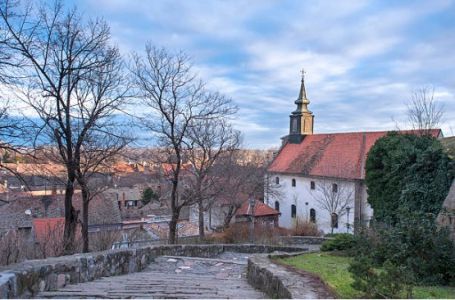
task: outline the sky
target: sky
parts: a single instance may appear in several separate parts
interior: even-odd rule
[[[232,98],[240,110],[233,121],[236,128],[242,131],[244,136],[244,147],[253,148],[279,147],[281,137],[288,133],[289,115],[294,109],[300,86],[300,71],[304,67],[307,96],[311,102],[309,107],[315,116],[314,133],[387,130],[406,127],[406,105],[415,90],[426,87],[434,90],[434,95],[445,111],[442,127],[445,136],[455,136],[455,1],[436,0],[428,1],[336,1],[200,0],[182,1],[162,0],[80,0],[75,4],[87,17],[102,17],[110,24],[113,40],[126,56],[132,51],[143,53],[146,42],[175,51],[182,50],[191,56],[196,71],[210,87]]]

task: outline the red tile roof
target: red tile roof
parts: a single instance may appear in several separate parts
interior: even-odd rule
[[[280,214],[280,212],[272,208],[266,204],[260,201],[256,200],[255,201],[254,212],[254,216],[257,217],[265,216],[278,215]],[[236,211],[236,216],[246,216],[251,215],[251,209],[250,211],[249,201],[245,201],[240,208]]]
[[[341,133],[321,134],[307,135],[300,144],[294,144],[288,143],[282,148],[267,170],[272,173],[298,174],[303,175],[329,177],[349,179],[365,179],[365,173],[364,167],[367,155],[370,149],[379,138],[386,135],[389,131],[381,131],[377,132],[363,132]],[[440,129],[431,130],[431,136],[438,137],[442,134]],[[419,131],[408,130],[400,132],[403,133],[419,134]]]
[[[62,216],[58,218],[39,218],[33,219],[33,226],[35,234],[36,241],[41,242],[47,240],[45,239],[53,238],[57,239],[63,237],[64,224],[65,220]]]

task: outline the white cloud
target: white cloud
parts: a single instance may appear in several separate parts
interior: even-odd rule
[[[402,119],[405,103],[413,90],[424,84],[433,84],[447,108],[446,127],[455,126],[449,122],[455,119],[455,72],[453,68],[455,61],[455,40],[453,20],[436,27],[440,13],[448,19],[454,3],[444,0],[406,3],[373,1],[257,1],[136,1],[102,0],[96,2],[97,13],[104,14],[113,27],[112,32],[116,40],[124,49],[142,51],[143,44],[148,40],[173,49],[183,49],[194,57],[196,71],[208,82],[208,86],[217,89],[233,98],[240,108],[237,127],[246,131],[249,140],[264,145],[279,141],[279,136],[287,131],[288,115],[294,108],[293,102],[299,90],[299,71],[304,66],[307,72],[306,81],[312,110],[316,113],[316,131],[394,129],[394,123],[390,118]],[[95,2],[86,2],[93,7]]]

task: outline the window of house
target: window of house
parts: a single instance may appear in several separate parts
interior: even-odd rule
[[[338,186],[335,182],[332,186],[332,191],[333,193],[337,193],[338,191]]]
[[[312,181],[311,180],[310,185],[311,190],[314,190],[315,188],[315,183],[316,182]]]
[[[296,218],[296,205],[291,205],[291,218]]]
[[[278,184],[279,184],[279,177],[275,177],[275,183]]]
[[[294,179],[292,179],[292,187],[295,187],[296,185],[296,180]]]
[[[338,215],[336,213],[332,213],[331,218],[331,227],[334,228],[338,228]]]
[[[118,201],[118,206],[120,210],[121,208],[121,201]]]
[[[315,223],[316,223],[316,213],[315,209],[311,208],[313,209],[310,209],[310,222]]]
[[[280,205],[278,201],[275,201],[275,210],[280,211]]]

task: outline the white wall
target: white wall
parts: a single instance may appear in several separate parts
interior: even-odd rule
[[[331,233],[331,217],[330,213],[322,208],[317,199],[322,197],[317,185],[322,183],[322,179],[308,178],[278,174],[270,174],[271,185],[275,186],[275,177],[279,177],[280,184],[277,188],[280,192],[280,199],[274,199],[266,196],[266,200],[271,207],[275,207],[275,201],[279,201],[281,215],[279,219],[279,226],[288,228],[292,228],[296,219],[291,217],[291,204],[296,205],[297,213],[297,217],[306,220],[310,220],[310,209],[315,209],[316,213],[316,221],[318,228],[326,233]],[[338,184],[338,191],[348,191],[351,195],[351,199],[349,219],[350,227],[352,232],[354,216],[355,183],[350,181],[334,180],[328,179],[327,181],[330,185],[334,183]],[[334,232],[339,233],[347,232],[347,215],[345,212],[342,216],[341,213],[338,220],[338,228],[334,228]],[[313,191],[311,187],[311,181],[315,182],[316,187]],[[292,187],[292,179],[296,179],[296,186]]]
[[[207,231],[211,231],[210,226],[213,228],[223,226],[224,224],[224,218],[227,213],[225,212],[228,208],[215,205],[208,211],[204,212],[204,225]],[[198,206],[199,205],[195,204],[190,207],[189,221],[193,223],[198,224],[199,220],[199,213]]]

